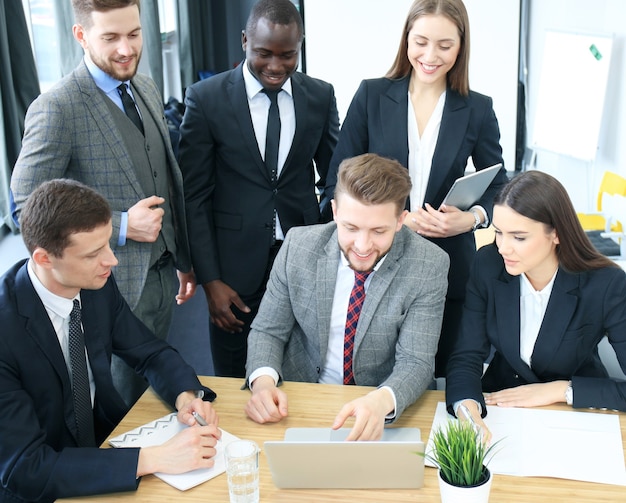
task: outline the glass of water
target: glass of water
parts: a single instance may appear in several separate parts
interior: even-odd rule
[[[250,440],[235,440],[226,445],[225,452],[226,467],[230,499],[230,503],[259,503],[259,449],[256,443]]]

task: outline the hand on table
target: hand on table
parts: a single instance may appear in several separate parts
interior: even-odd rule
[[[258,423],[274,423],[279,421],[288,415],[288,406],[287,395],[276,386],[272,377],[263,375],[259,377],[251,384],[252,394],[246,405],[245,410],[249,418]]]

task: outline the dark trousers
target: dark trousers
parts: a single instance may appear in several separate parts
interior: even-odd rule
[[[175,296],[177,292],[177,279],[172,257],[164,257],[149,269],[144,289],[137,306],[132,312],[159,338],[166,341],[168,334],[175,304]],[[113,354],[111,368],[114,385],[128,406],[132,406],[148,387],[148,382],[139,375],[120,358]]]
[[[250,326],[258,311],[274,260],[282,244],[282,240],[270,248],[270,252],[263,282],[252,295],[240,295],[241,299],[250,309],[250,313],[244,313],[234,306],[230,307],[237,318],[244,322],[241,333],[230,333],[221,329],[211,322],[209,322],[211,350],[214,368],[216,376],[244,378],[245,374],[245,367],[247,355],[247,338],[250,331]]]

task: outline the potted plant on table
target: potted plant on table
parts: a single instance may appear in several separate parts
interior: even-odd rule
[[[453,420],[448,422],[446,426],[441,427],[433,433],[431,451],[423,455],[438,467],[439,481],[442,503],[484,503],[488,501],[492,478],[491,471],[486,467],[498,442],[488,446],[483,442],[480,429],[470,422]]]

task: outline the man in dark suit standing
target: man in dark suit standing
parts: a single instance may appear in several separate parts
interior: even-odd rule
[[[72,0],[75,17],[74,37],[84,50],[84,59],[75,70],[34,101],[27,113],[22,148],[12,176],[11,187],[18,213],[30,193],[43,181],[58,178],[74,178],[97,190],[107,198],[113,210],[113,232],[111,246],[120,261],[115,272],[120,291],[137,317],[161,339],[167,339],[175,302],[176,286],[175,268],[179,271],[180,288],[177,299],[180,304],[193,295],[195,287],[189,256],[183,200],[183,181],[170,142],[169,131],[164,118],[163,100],[155,84],[149,77],[137,73],[142,47],[139,0]],[[134,403],[148,385],[118,359],[113,359],[113,373],[116,386],[128,404]]]
[[[112,228],[110,206],[100,194],[80,182],[65,179],[43,182],[28,199],[20,216],[22,235],[31,258],[16,263],[0,280],[0,404],[0,502],[51,502],[59,498],[135,490],[143,475],[156,472],[179,473],[212,466],[216,442],[220,435],[217,415],[209,402],[216,394],[201,385],[194,371],[170,345],[154,336],[133,314],[121,295],[110,272],[117,262],[109,244]],[[178,421],[194,427],[186,428],[162,446],[143,448],[97,449],[129,409],[114,387],[110,367],[111,355],[116,354],[148,380],[164,401],[178,410]],[[194,410],[206,419],[208,426],[198,426],[192,414]]]
[[[303,22],[295,6],[288,0],[260,0],[252,9],[241,39],[247,59],[236,68],[190,86],[185,97],[186,110],[181,128],[180,164],[183,175],[192,263],[198,284],[203,284],[209,306],[212,356],[217,375],[243,377],[245,372],[247,334],[262,297],[274,258],[287,232],[291,227],[318,223],[322,219],[316,191],[316,169],[319,176],[318,186],[323,187],[338,134],[338,116],[333,87],[329,84],[296,72],[303,38]]]

